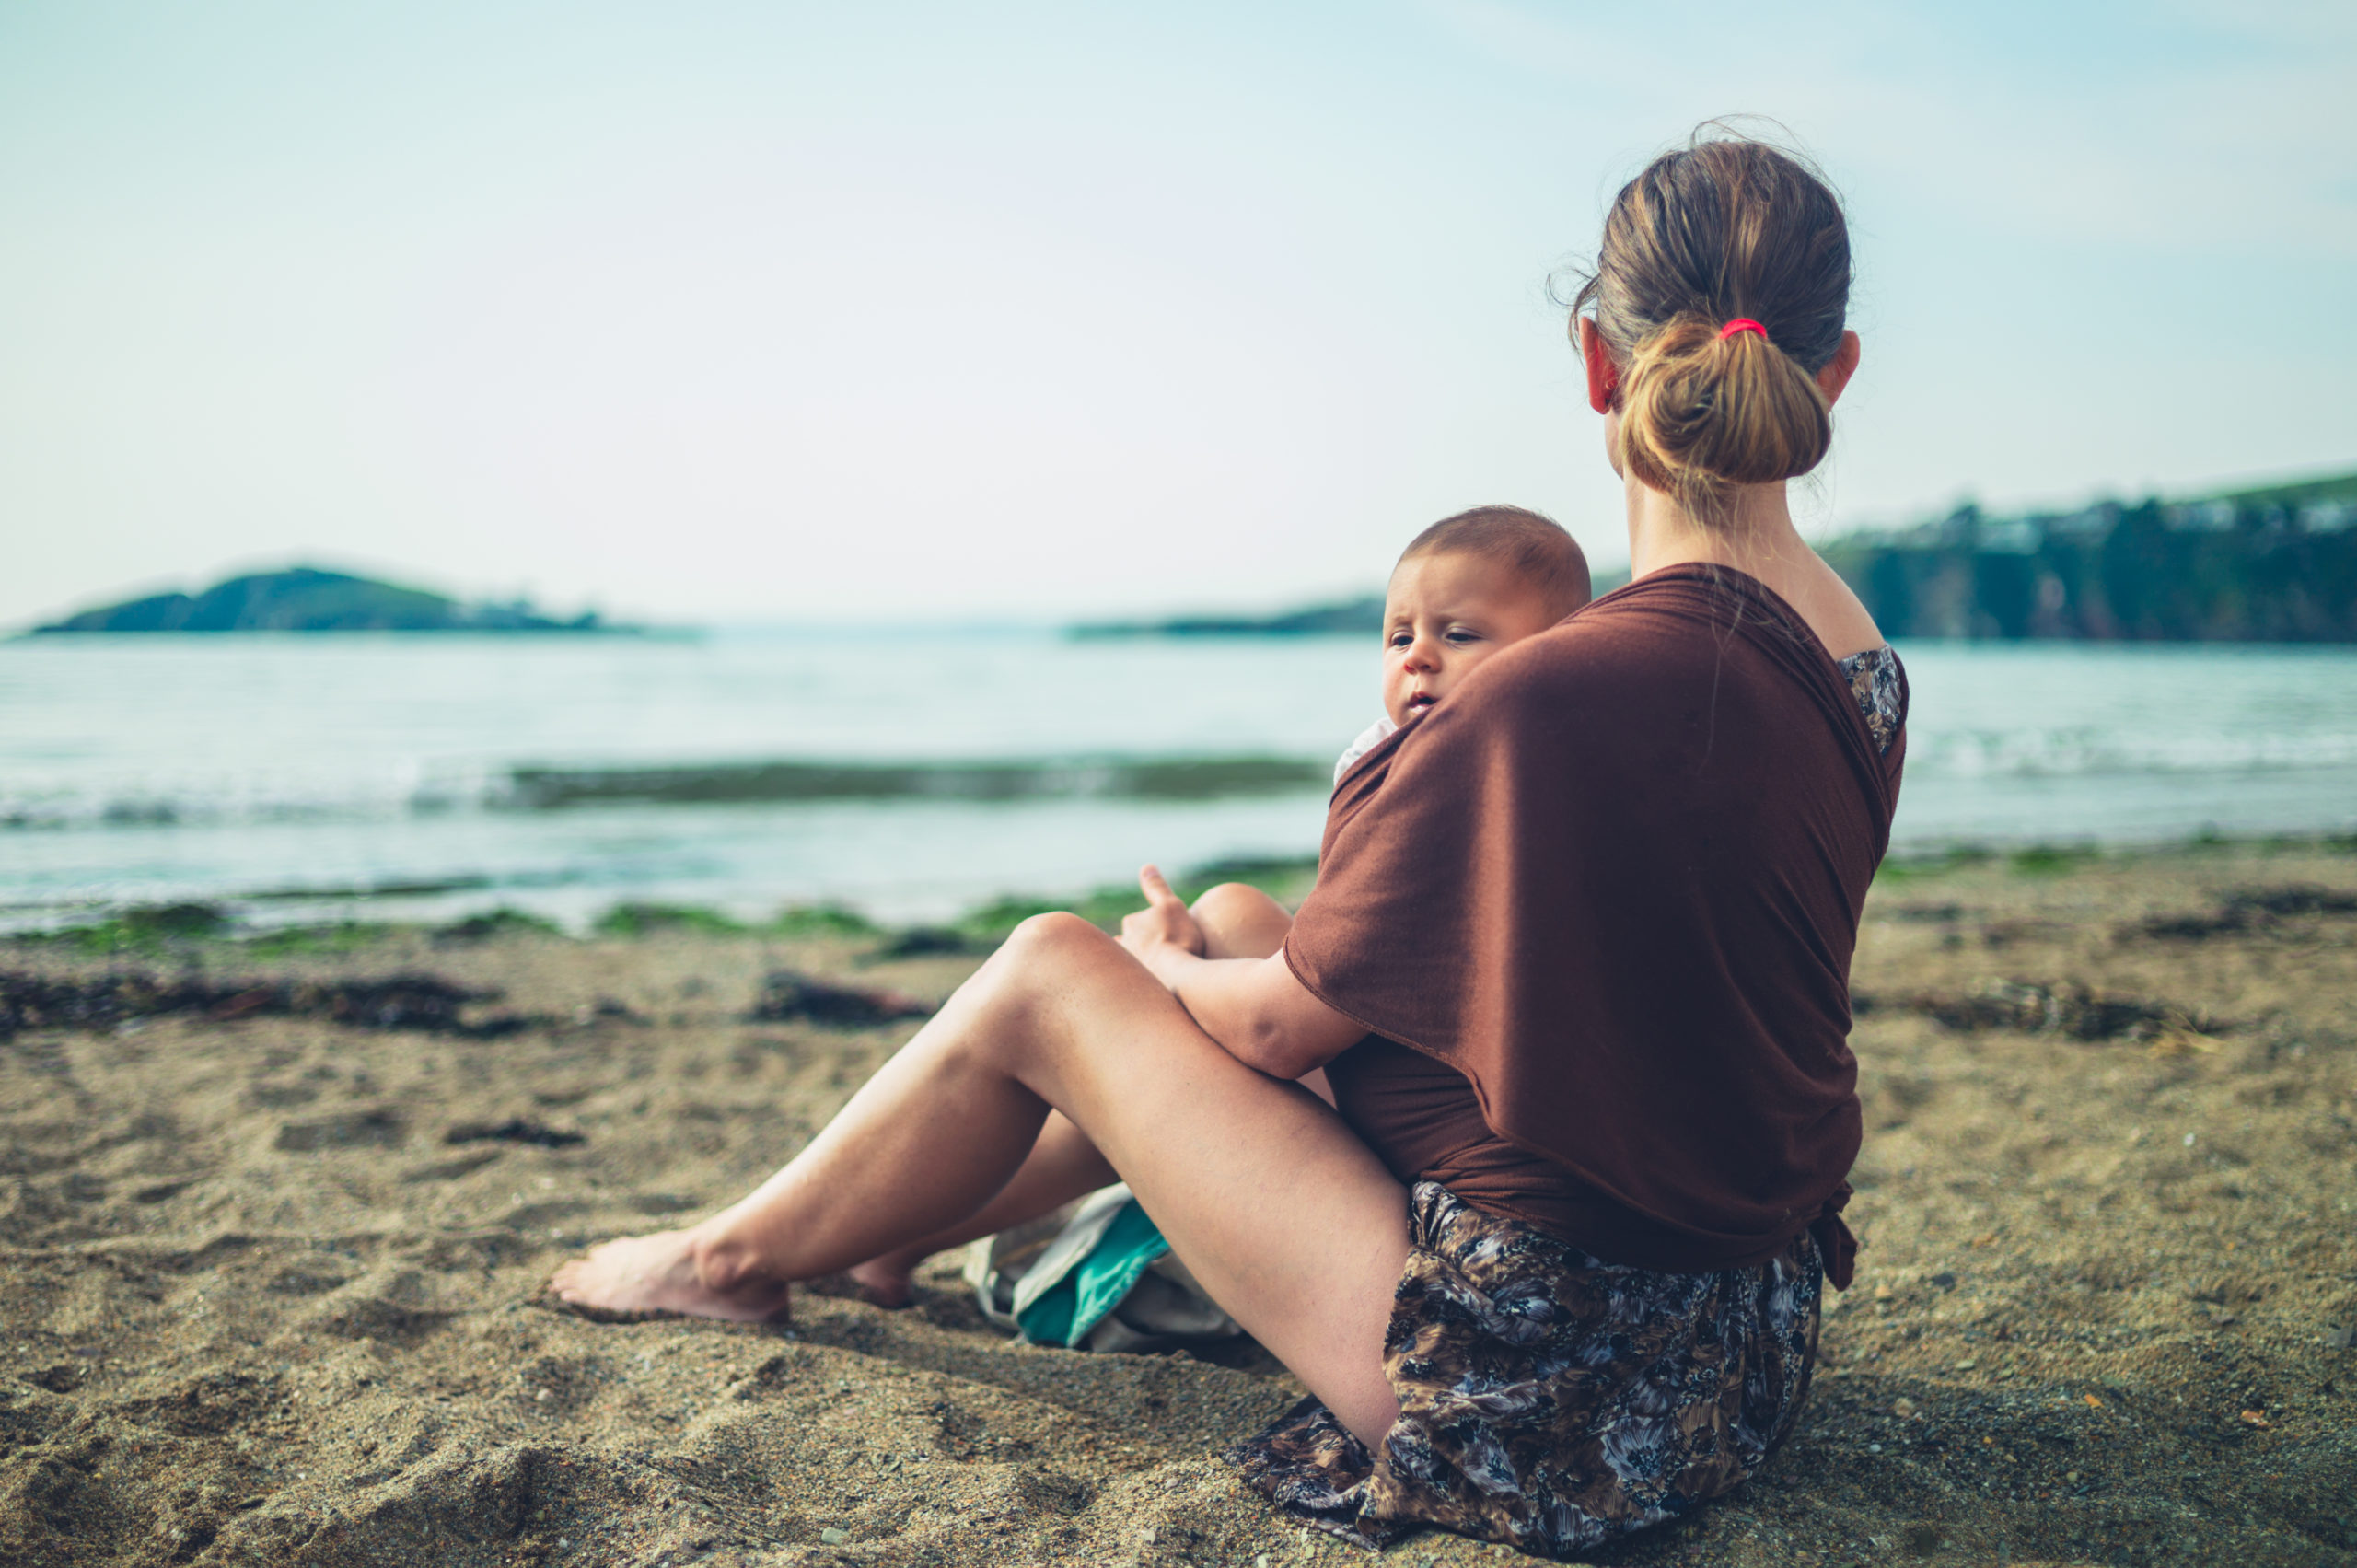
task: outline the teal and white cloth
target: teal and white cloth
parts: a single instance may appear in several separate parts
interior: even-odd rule
[[[1242,1330],[1194,1280],[1125,1185],[1114,1185],[1039,1221],[974,1242],[964,1271],[984,1315],[1028,1342],[1097,1351],[1141,1351],[1163,1348],[1180,1340],[1233,1336]]]

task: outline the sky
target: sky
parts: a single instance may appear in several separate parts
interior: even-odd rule
[[[1794,496],[1817,533],[1983,505],[2053,505],[2357,467],[2357,9],[2341,3],[1591,5],[1483,0],[1227,5],[547,3],[8,0],[0,16],[0,627],[247,569],[320,563],[444,589],[664,621],[899,625],[1275,606],[1369,587],[1422,526],[1466,505],[1511,500],[1558,517],[1602,564],[1626,559],[1621,505],[1549,284],[1588,254],[1619,184],[1712,116],[1770,116],[1822,164],[1850,206],[1865,362],[1838,413],[1834,456]]]

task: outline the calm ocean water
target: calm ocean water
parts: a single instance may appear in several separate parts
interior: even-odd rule
[[[1126,877],[1142,859],[1180,867],[1226,856],[1312,854],[1323,818],[1322,768],[1376,710],[1372,640],[1068,642],[1050,633],[885,634],[831,630],[718,633],[702,641],[354,637],[79,638],[0,643],[0,926],[52,924],[112,903],[199,898],[230,900],[257,921],[438,917],[508,903],[577,923],[624,898],[703,903],[754,916],[792,901],[842,900],[889,920],[937,918],[1005,890],[1061,894]],[[2346,831],[2357,824],[2357,649],[1920,645],[1905,647],[1916,703],[1898,843],[2162,841],[2196,833]]]

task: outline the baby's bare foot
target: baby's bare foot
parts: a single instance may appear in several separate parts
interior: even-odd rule
[[[724,1289],[707,1283],[697,1266],[691,1231],[670,1231],[609,1241],[591,1249],[586,1257],[564,1263],[552,1277],[550,1287],[563,1302],[594,1311],[617,1313],[669,1312],[736,1321],[766,1321],[785,1317],[789,1292],[784,1284],[750,1276]]]

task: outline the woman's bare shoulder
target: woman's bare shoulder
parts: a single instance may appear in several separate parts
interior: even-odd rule
[[[1791,587],[1777,588],[1795,613],[1826,647],[1830,656],[1839,660],[1885,645],[1887,641],[1867,610],[1849,585],[1823,560],[1812,553],[1806,562],[1798,563]]]

